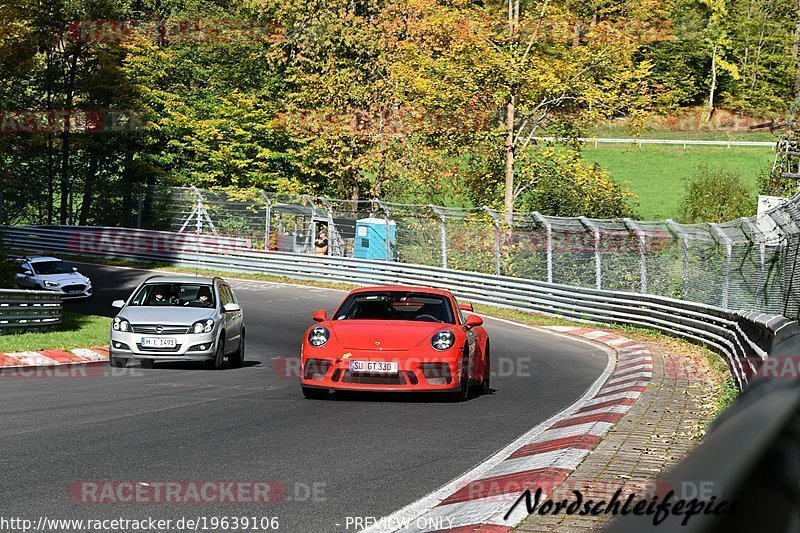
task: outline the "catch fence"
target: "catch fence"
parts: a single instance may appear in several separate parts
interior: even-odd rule
[[[653,294],[733,309],[751,309],[798,318],[800,303],[797,257],[800,250],[800,197],[795,197],[757,217],[743,218],[719,224],[680,224],[672,220],[648,221],[550,217],[535,212],[507,214],[487,207],[465,208],[384,202],[376,200],[357,201],[264,192],[256,189],[214,190],[155,186],[105,187],[96,184],[92,189],[97,198],[90,202],[74,202],[69,221],[75,225],[136,228],[245,239],[253,249],[382,260],[506,276],[597,289]],[[5,224],[42,224],[34,202],[21,205],[5,203]]]

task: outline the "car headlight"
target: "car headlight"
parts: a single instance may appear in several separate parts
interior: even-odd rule
[[[198,321],[193,324],[191,329],[192,333],[198,334],[203,333],[208,333],[212,331],[214,327],[214,321],[211,319],[207,319]]]
[[[452,347],[455,341],[455,336],[453,332],[448,330],[443,330],[438,332],[432,337],[431,342],[433,348],[437,350],[442,351],[449,349]]]
[[[86,277],[84,281],[86,285],[91,285],[91,279],[87,277]]]
[[[311,345],[316,347],[320,347],[327,343],[330,335],[329,331],[326,327],[322,326],[317,326],[312,329],[308,336],[308,340]]]
[[[46,280],[43,283],[45,287],[58,287],[59,285],[59,283],[57,282]]]
[[[117,331],[127,332],[132,330],[128,321],[117,316],[114,319],[112,325],[113,329]]]

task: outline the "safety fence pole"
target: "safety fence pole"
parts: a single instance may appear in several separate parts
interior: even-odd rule
[[[682,256],[681,291],[682,299],[687,299],[688,289],[688,276],[689,272],[688,255],[688,246],[687,237],[678,224],[672,219],[666,219],[666,223],[669,229],[675,234],[675,238],[680,239],[681,242]]]
[[[427,206],[434,211],[439,218],[440,222],[441,242],[442,264],[442,268],[447,268],[447,239],[446,220],[446,216],[443,210],[436,206],[432,205]]]
[[[766,242],[763,234],[750,219],[744,217],[740,219],[749,228],[757,242],[759,249],[759,266],[755,290],[755,308],[760,309],[762,305],[764,284],[765,280],[765,262]]]
[[[546,233],[546,254],[547,276],[548,283],[553,283],[553,252],[552,229],[552,225],[549,220],[539,213],[534,211],[532,214],[536,220],[540,222],[545,227]]]
[[[602,266],[600,252],[600,231],[598,226],[593,223],[586,217],[579,217],[579,219],[585,227],[593,232],[594,238],[595,277],[595,281],[596,289],[602,289]]]
[[[392,259],[392,254],[390,236],[390,211],[388,206],[384,203],[377,199],[376,202],[380,208],[384,212],[385,230],[385,240],[386,244],[385,249],[385,258],[388,262]]]
[[[640,257],[640,290],[643,294],[647,292],[648,283],[647,274],[645,233],[637,224],[630,219],[622,219],[628,229],[636,234],[638,242],[638,249]]]
[[[719,241],[725,248],[725,257],[723,265],[724,280],[723,281],[723,287],[720,306],[724,308],[727,308],[729,300],[730,278],[730,267],[732,255],[732,241],[716,223],[709,223],[708,225],[712,228]]]
[[[261,196],[264,201],[265,205],[265,213],[264,236],[264,248],[265,252],[269,250],[270,238],[271,222],[271,218],[272,200],[263,190],[259,190]]]
[[[494,230],[494,253],[495,271],[497,275],[501,275],[500,248],[499,215],[493,211],[487,206],[483,206],[483,208],[489,215],[492,218]]]
[[[335,229],[333,217],[332,206],[325,197],[319,197],[318,199],[324,204],[327,210],[328,230],[328,244],[326,254],[328,256],[332,255],[332,251],[336,229]]]

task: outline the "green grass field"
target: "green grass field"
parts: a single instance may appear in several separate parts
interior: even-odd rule
[[[753,198],[753,215],[756,211],[757,177],[760,172],[770,169],[774,158],[774,152],[768,148],[757,147],[689,146],[685,149],[681,146],[665,145],[644,145],[640,148],[627,145],[599,144],[596,149],[592,144],[585,147],[583,153],[586,159],[597,163],[609,171],[615,180],[624,184],[638,196],[640,219],[647,220],[678,218],[686,180],[697,172],[698,168],[705,165],[739,173],[751,187]]]
[[[27,333],[3,335],[0,339],[0,347],[2,352],[7,353],[53,349],[69,350],[76,348],[84,348],[107,345],[109,341],[109,332],[110,318],[86,315],[69,312],[64,312],[61,325],[58,331]]]

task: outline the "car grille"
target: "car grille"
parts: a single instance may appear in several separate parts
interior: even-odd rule
[[[189,333],[190,326],[180,325],[163,325],[159,327],[163,328],[161,332],[157,331],[159,325],[137,324],[131,324],[131,331],[134,333],[148,334],[161,335],[181,335]]]
[[[346,370],[340,382],[345,383],[372,384],[397,385],[406,385],[407,382],[403,373],[401,372],[396,375],[382,376],[359,374],[353,374]]]
[[[73,285],[67,285],[62,287],[63,292],[83,292],[85,289],[85,285],[81,284],[75,284]]]

